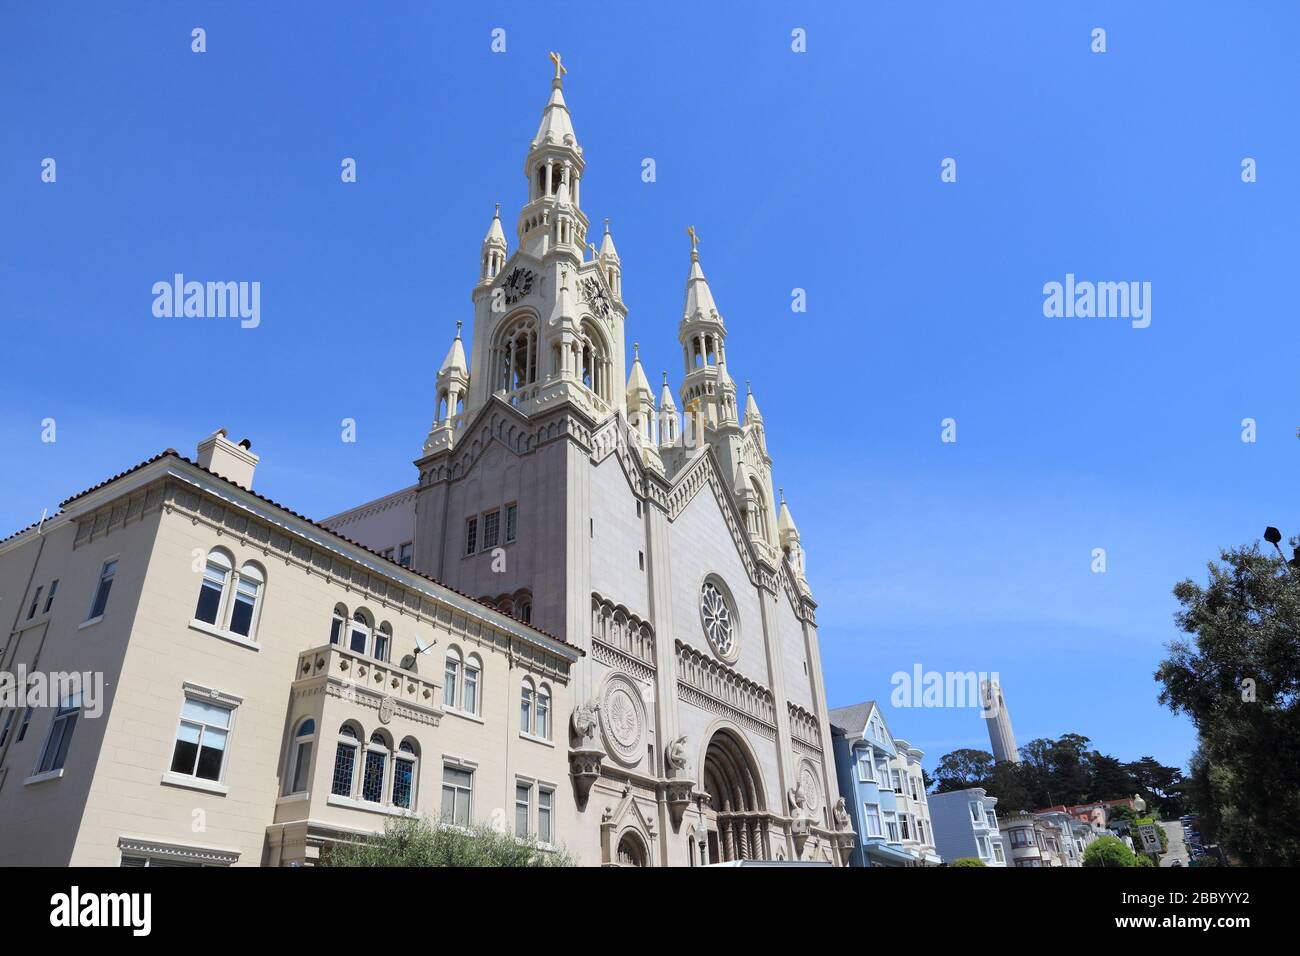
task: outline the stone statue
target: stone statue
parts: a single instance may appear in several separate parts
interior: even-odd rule
[[[833,817],[837,831],[850,831],[852,828],[852,823],[850,815],[848,811],[844,797],[840,796],[837,800],[833,810]]]
[[[812,819],[813,815],[809,807],[806,793],[801,780],[795,787],[788,792],[791,814],[797,819],[804,820]]]
[[[597,730],[597,713],[598,705],[592,704],[580,704],[574,709],[571,719],[572,730],[575,737],[582,743],[595,741]]]
[[[665,764],[670,771],[678,772],[685,770],[687,765],[687,754],[686,745],[687,737],[683,735],[671,741],[665,749]]]

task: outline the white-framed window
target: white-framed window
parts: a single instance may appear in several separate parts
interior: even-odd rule
[[[520,731],[526,734],[532,733],[535,689],[531,679],[525,678],[521,683],[520,706]]]
[[[194,619],[216,627],[222,618],[227,591],[233,568],[232,558],[223,550],[215,549],[208,554],[203,573]]]
[[[459,648],[452,646],[447,650],[444,678],[444,706],[465,713],[477,716],[479,711],[482,668],[481,662],[477,655],[471,654],[467,657],[463,656]]]
[[[919,795],[918,780],[916,776],[909,776],[910,786],[910,792],[911,798],[915,801],[920,800]]]
[[[859,778],[860,782],[875,782],[875,778],[872,760],[869,756],[865,755],[859,758],[858,763]]]
[[[867,837],[882,837],[880,809],[878,804],[864,803],[864,825]]]
[[[468,826],[472,818],[472,806],[474,770],[461,764],[444,763],[442,799],[442,820],[462,826]]]
[[[477,546],[478,534],[478,521],[477,517],[472,517],[467,519],[466,526],[466,539],[465,555],[473,555],[478,550]]]
[[[554,843],[554,837],[553,826],[554,788],[544,786],[539,784],[538,793],[537,836],[539,842],[549,845]]]
[[[876,759],[876,778],[881,789],[890,787],[890,772],[887,758],[879,755]]]
[[[351,797],[353,791],[355,772],[360,745],[360,736],[355,726],[351,724],[345,724],[340,727],[336,749],[334,766],[331,785],[331,793],[342,797]]]
[[[461,708],[464,712],[477,715],[479,711],[479,692],[482,668],[479,659],[476,655],[471,654],[465,661],[463,690],[461,702]]]
[[[399,545],[398,558],[398,563],[407,568],[411,567],[413,556],[413,542],[404,542]]]
[[[501,514],[499,510],[494,510],[483,514],[483,550],[497,547],[499,543]]]
[[[969,805],[972,822],[977,825],[983,824],[983,804],[979,801],[971,801]]]
[[[388,622],[382,622],[374,636],[373,657],[384,662],[388,662],[392,644],[392,628]]]
[[[530,824],[532,813],[532,799],[533,787],[531,783],[517,779],[516,786],[515,809],[515,837],[523,839],[530,835]]]
[[[900,794],[904,793],[902,781],[902,776],[899,770],[893,769],[891,772],[891,778],[894,791]]]
[[[264,582],[264,574],[258,566],[250,562],[244,564],[240,569],[235,586],[230,616],[229,631],[254,640],[258,614],[259,598]]]
[[[336,604],[331,618],[330,635],[329,640],[331,645],[342,646],[348,623],[348,610],[343,604]]]
[[[216,782],[222,780],[226,761],[234,708],[217,702],[188,694],[183,703],[170,768],[172,774]]]
[[[899,842],[900,838],[898,820],[896,811],[885,810],[883,814],[887,840],[890,842]]]
[[[548,739],[550,738],[550,730],[551,698],[549,686],[542,684],[537,688],[536,697],[533,734],[538,737]]]
[[[415,808],[419,752],[418,745],[408,737],[402,741],[394,757],[393,781],[391,791],[391,802],[393,806],[409,810]]]
[[[911,817],[906,812],[899,815],[899,822],[902,840],[909,841],[912,839],[912,828],[910,823]]]
[[[1001,841],[993,841],[992,846],[994,858],[998,863],[1005,863],[1005,858],[1003,848]]]
[[[56,771],[64,767],[67,755],[80,711],[80,694],[74,694],[59,705],[54,714],[49,733],[34,772],[38,774]]]
[[[504,540],[507,544],[515,541],[517,536],[517,515],[518,509],[517,504],[512,503],[505,506],[505,519]]]
[[[312,753],[316,736],[316,721],[309,717],[301,720],[292,740],[290,752],[290,763],[286,777],[288,784],[285,794],[305,793],[309,788]]]
[[[979,836],[977,839],[977,843],[978,855],[982,858],[986,858],[990,856],[989,842],[987,836]]]
[[[991,806],[985,806],[985,817],[988,827],[992,829],[997,829],[998,824],[994,808]]]
[[[373,624],[371,617],[365,609],[359,608],[354,612],[349,628],[349,637],[348,648],[351,652],[363,655],[369,655]]]
[[[103,564],[92,600],[90,610],[87,616],[88,621],[97,620],[104,615],[116,572],[118,563],[117,558],[112,558]]]

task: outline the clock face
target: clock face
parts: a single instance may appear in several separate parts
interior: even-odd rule
[[[606,321],[610,319],[611,307],[610,300],[602,284],[593,277],[588,277],[583,280],[582,287],[587,301],[595,314]]]
[[[507,277],[503,285],[506,304],[513,305],[531,292],[535,276],[531,271],[517,266]]]

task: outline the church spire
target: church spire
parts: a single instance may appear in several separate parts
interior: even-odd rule
[[[500,221],[500,203],[496,203],[494,216],[482,244],[481,263],[481,280],[490,281],[494,279],[503,267],[506,260],[508,248],[505,236]]]
[[[580,208],[580,184],[585,164],[563,93],[563,77],[567,72],[558,53],[552,52],[550,57],[555,69],[550,96],[544,109],[537,134],[531,142],[525,162],[524,172],[529,184],[529,200],[520,213],[518,232],[521,245],[530,255],[540,259],[553,252],[562,252],[573,258],[575,265],[582,261],[589,221]]]
[[[735,387],[726,370],[725,336],[726,330],[703,272],[698,251],[699,236],[691,225],[687,230],[691,245],[691,257],[687,280],[683,317],[679,327],[679,340],[682,345],[686,371],[682,395],[686,413],[698,412],[704,424],[713,427],[736,424]]]

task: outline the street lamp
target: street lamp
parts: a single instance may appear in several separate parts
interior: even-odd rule
[[[1281,533],[1276,527],[1267,526],[1264,533],[1264,539],[1273,545],[1282,560],[1288,576],[1292,576],[1292,566],[1300,567],[1300,547],[1295,547],[1293,558],[1290,562],[1286,560],[1280,547]]]

